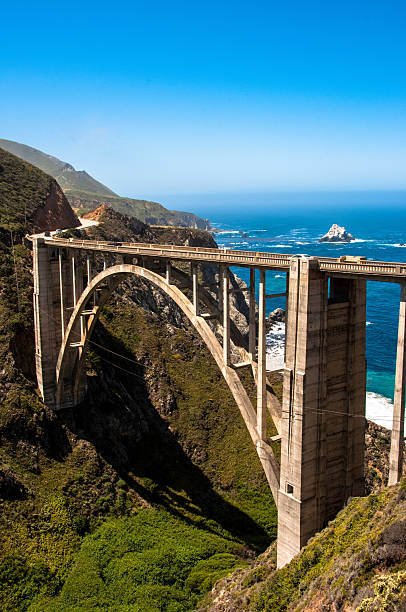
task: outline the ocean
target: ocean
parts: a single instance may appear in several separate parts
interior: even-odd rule
[[[324,195],[319,193],[290,197],[286,194],[259,197],[238,195],[234,199],[229,196],[223,204],[220,196],[213,196],[212,201],[202,198],[194,203],[194,213],[209,218],[213,227],[219,231],[214,235],[219,246],[231,249],[337,257],[345,254],[361,256],[377,260],[406,262],[406,194],[400,194],[330,194]],[[368,418],[386,427],[391,428],[400,289],[398,284],[374,282],[367,282],[367,394],[366,409]],[[328,231],[333,222],[344,227],[356,238],[355,242],[344,244],[318,243],[319,238]],[[276,363],[280,358],[284,341],[283,323],[273,329],[267,340],[270,358]],[[285,275],[270,271],[267,275],[267,293],[279,293],[285,291]],[[267,300],[267,313],[278,307],[285,308],[284,298]],[[247,282],[249,273],[243,268],[233,268],[234,272]],[[219,205],[213,205],[213,197]]]

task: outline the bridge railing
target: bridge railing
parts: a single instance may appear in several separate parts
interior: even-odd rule
[[[162,244],[97,241],[81,240],[51,237],[44,239],[46,244],[53,246],[105,252],[161,257],[171,259],[205,261],[215,263],[222,263],[239,266],[252,266],[250,265],[288,270],[292,257],[298,257],[292,254],[269,253],[204,247],[182,246]],[[389,262],[361,260],[344,260],[340,258],[318,257],[321,270],[329,273],[339,273],[363,275],[373,277],[380,276],[394,278],[399,280],[404,277],[406,282],[406,263],[398,262]]]
[[[281,267],[288,269],[292,255],[284,254],[270,254],[259,252],[209,248],[145,243],[116,243],[105,241],[76,240],[60,238],[45,238],[45,242],[51,246],[63,247],[97,251],[141,255],[182,259],[195,259],[200,261],[221,262],[239,265],[248,265],[253,264]]]

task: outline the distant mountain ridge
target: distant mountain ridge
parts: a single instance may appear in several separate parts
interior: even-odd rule
[[[208,221],[188,212],[170,211],[159,203],[131,198],[121,197],[106,186],[92,177],[85,171],[78,171],[71,164],[24,144],[0,138],[0,147],[12,154],[35,166],[55,178],[63,190],[70,204],[81,214],[88,212],[103,204],[109,205],[115,210],[124,214],[136,217],[142,222],[155,225],[162,225],[195,227],[201,229],[209,229],[210,225]]]

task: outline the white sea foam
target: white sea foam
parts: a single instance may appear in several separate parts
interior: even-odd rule
[[[275,278],[283,278],[283,275],[277,274],[276,273]]]
[[[219,230],[214,233],[218,235],[229,234],[238,234],[241,232],[238,230]]]
[[[268,371],[284,369],[284,355],[285,333],[285,322],[277,322],[272,325],[266,337],[266,367]]]
[[[389,429],[392,429],[392,421],[393,403],[390,399],[378,394],[371,392],[367,392],[366,397],[366,418]]]
[[[373,325],[373,323],[369,321],[366,321],[366,325],[369,326],[369,325]]]

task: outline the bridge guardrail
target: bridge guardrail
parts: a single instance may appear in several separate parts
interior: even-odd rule
[[[106,241],[94,241],[49,237],[44,237],[45,243],[50,246],[126,254],[140,255],[171,259],[205,261],[213,263],[226,263],[237,266],[248,266],[253,265],[288,270],[290,265],[290,261],[295,254],[271,254],[262,252],[244,251],[211,248],[144,243],[114,243]],[[339,259],[324,257],[318,257],[321,271],[361,275],[374,277],[375,276],[388,277],[406,280],[406,263],[398,262],[388,262],[363,260],[357,261],[344,261]]]

